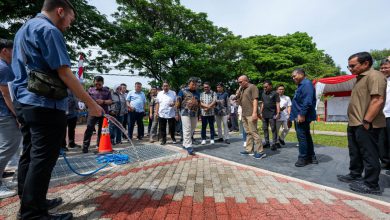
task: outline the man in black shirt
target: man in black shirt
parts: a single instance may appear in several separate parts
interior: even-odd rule
[[[280,114],[280,99],[278,93],[272,90],[272,83],[270,80],[266,80],[263,84],[264,93],[262,93],[261,100],[262,101],[260,113],[262,118],[263,126],[262,126],[264,133],[264,137],[266,142],[264,147],[270,147],[269,136],[269,132],[268,127],[270,126],[271,128],[273,139],[271,150],[276,150],[280,145],[277,137],[278,133],[276,130],[276,120],[280,118],[279,112]]]

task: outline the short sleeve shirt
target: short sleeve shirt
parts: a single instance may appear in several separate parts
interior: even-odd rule
[[[381,72],[371,69],[357,76],[357,82],[352,90],[351,99],[348,108],[349,126],[359,126],[363,124],[364,117],[369,107],[371,100],[371,95],[379,95],[386,98],[386,91],[387,81],[385,77]],[[386,126],[386,121],[382,109],[381,110],[372,122],[373,128],[382,128]]]
[[[283,95],[284,96],[280,96],[280,110],[281,108],[280,115],[280,119],[277,121],[287,121],[289,117],[288,108],[289,107],[293,106],[292,105],[291,99],[287,96]]]
[[[192,91],[187,88],[182,90],[181,90],[178,95],[178,98],[181,106],[180,111],[181,116],[197,117],[198,115],[199,106],[200,98],[200,94],[196,91]]]
[[[146,103],[146,97],[144,93],[142,91],[138,92],[137,92],[133,90],[128,93],[126,100],[129,101],[130,101],[130,106],[134,108],[136,112],[138,112],[140,113],[145,111],[144,107]]]
[[[28,75],[29,70],[40,70],[52,75],[55,70],[63,66],[71,67],[71,64],[66,47],[65,41],[62,33],[45,15],[38,13],[36,17],[29,20],[22,26],[16,34],[14,42],[15,42],[13,50],[12,68],[14,73],[15,79],[12,84],[13,91],[18,102],[25,104],[67,111],[67,97],[61,100],[57,100],[44,97],[28,91],[27,89]]]
[[[256,98],[257,101],[259,96],[259,91],[257,87],[255,85],[251,84],[249,84],[249,86],[242,91],[240,98],[240,103],[242,107],[242,116],[251,116],[253,112],[253,102]]]
[[[93,88],[89,88],[88,92],[92,99],[97,100],[99,99],[104,100],[112,100],[112,98],[111,93],[107,87],[103,87],[102,89],[96,89],[96,87],[91,87]],[[110,107],[106,104],[99,105],[104,109],[105,113],[108,113],[108,107]]]
[[[280,102],[279,94],[274,91],[268,92],[265,91],[262,93],[261,100],[263,103],[263,110],[262,114],[263,118],[269,118],[267,119],[273,118],[276,114],[276,106],[277,102]]]
[[[215,101],[216,101],[217,98],[215,92],[211,91],[207,92],[209,93],[203,92],[200,95],[200,102],[204,104],[208,105]],[[202,108],[201,111],[201,115],[204,116],[214,116],[214,108],[208,109],[206,112],[206,110]]]
[[[12,81],[14,78],[14,76],[11,68],[9,64],[7,64],[4,60],[0,59],[0,85],[3,86],[8,86],[8,82]],[[12,114],[7,105],[6,104],[5,100],[1,92],[0,93],[0,117],[11,116]]]
[[[176,93],[173,91],[169,90],[168,92],[162,91],[159,92],[157,96],[156,101],[159,105],[159,117],[168,119],[170,118],[174,118],[176,114],[175,109]]]

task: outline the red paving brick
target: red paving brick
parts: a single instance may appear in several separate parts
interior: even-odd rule
[[[71,203],[80,196],[83,198],[79,204],[83,205],[83,201],[90,201],[93,208],[85,213],[84,207],[77,208],[71,204],[69,210],[65,208],[60,211],[72,211],[81,218],[97,215],[93,218],[104,218],[120,220],[129,219],[205,219],[209,220],[232,219],[313,219],[317,220],[328,219],[365,219],[390,217],[390,206],[384,205],[341,193],[329,192],[312,185],[299,183],[290,179],[255,170],[255,176],[249,174],[254,170],[201,157],[189,157],[182,155],[168,160],[162,160],[148,163],[141,167],[132,167],[120,169],[104,176],[91,178],[87,180],[50,188],[48,194],[64,196],[66,201]],[[18,197],[0,200],[0,220],[11,217],[17,212]],[[188,179],[181,183],[183,196],[177,197],[164,190],[174,187],[181,177],[183,172],[193,172],[185,175]],[[263,187],[258,192],[264,192],[270,186],[276,187],[264,197],[253,194],[249,197],[242,197],[244,191],[258,186]],[[286,199],[279,189],[288,190],[290,186],[294,191],[297,186],[302,190],[309,191],[310,197],[305,194],[299,194],[300,191],[296,191]],[[148,181],[129,188],[123,188],[127,181],[125,177],[131,177],[136,174],[136,180]],[[370,214],[363,209],[358,210],[351,206],[354,201],[359,201],[359,204],[371,210],[378,210]],[[152,196],[158,185],[165,194],[158,200],[153,200]],[[168,177],[160,176],[157,180],[147,178],[154,173],[160,173],[162,167],[166,170],[173,168],[171,172],[165,171],[161,172]],[[249,180],[240,175],[235,175],[232,168],[254,178]],[[87,195],[82,194],[72,195],[76,190],[89,190]],[[226,184],[227,179],[246,184]],[[208,166],[202,166],[206,160],[208,164],[223,170],[212,169]],[[212,189],[215,196],[206,196],[206,190]],[[137,191],[146,193],[136,198],[133,193]],[[94,183],[94,192],[90,192],[90,187],[84,186]],[[195,189],[187,192],[186,187],[191,186]],[[206,173],[210,174],[208,179],[199,179],[199,177],[206,178]],[[112,192],[123,192],[114,197]],[[10,207],[14,207],[13,213],[9,211]],[[196,184],[194,185],[194,175],[196,175]],[[100,184],[103,179],[106,185]],[[326,200],[322,200],[324,196],[328,196]],[[115,191],[111,188],[115,186]],[[185,169],[186,165],[189,169]]]

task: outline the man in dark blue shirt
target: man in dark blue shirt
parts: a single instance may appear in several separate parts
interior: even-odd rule
[[[73,74],[70,68],[71,65],[62,33],[67,29],[75,18],[74,8],[68,0],[45,0],[42,8],[42,12],[24,24],[18,31],[15,37],[13,52],[12,67],[15,77],[12,88],[15,95],[15,107],[18,121],[21,125],[21,129],[23,136],[23,153],[19,162],[18,173],[18,193],[20,200],[20,219],[72,219],[72,213],[58,214],[49,214],[48,210],[60,204],[62,200],[58,198],[53,200],[45,200],[52,172],[58,158],[65,134],[66,122],[67,98],[59,100],[49,98],[28,91],[27,87],[30,70],[39,70],[48,74],[56,74],[74,94],[88,106],[90,116],[102,116],[103,110],[83,89],[77,78]]]
[[[289,124],[291,127],[291,121],[295,121],[295,126],[297,137],[299,144],[299,153],[298,160],[294,165],[298,167],[302,167],[312,163],[314,164],[318,164],[315,154],[313,141],[310,132],[310,123],[316,119],[316,113],[315,108],[316,104],[315,91],[314,87],[309,79],[306,78],[305,70],[299,68],[292,71],[292,77],[294,81],[298,86],[293,99],[292,104],[292,108],[289,120]]]

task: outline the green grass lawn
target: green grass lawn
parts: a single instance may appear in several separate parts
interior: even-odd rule
[[[317,134],[312,135],[312,136],[314,144],[316,144],[326,146],[332,146],[337,147],[346,148],[348,144],[347,137],[345,136],[336,136]],[[289,133],[286,138],[286,141],[289,142],[297,142],[296,133]]]
[[[326,131],[344,132],[347,132],[347,124],[345,123],[333,123],[317,122],[313,122],[311,125],[311,129],[313,129],[313,125],[315,130]]]

